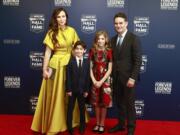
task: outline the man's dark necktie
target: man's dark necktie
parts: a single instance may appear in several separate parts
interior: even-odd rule
[[[118,36],[118,41],[117,45],[120,46],[121,46],[122,42],[122,36]]]
[[[122,36],[118,36],[118,38],[117,45],[116,45],[118,50],[120,50],[122,42]]]

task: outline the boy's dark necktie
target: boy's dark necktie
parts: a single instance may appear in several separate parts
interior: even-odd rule
[[[82,61],[83,60],[79,59],[79,64],[78,69],[79,67],[79,73],[81,73],[82,67]]]

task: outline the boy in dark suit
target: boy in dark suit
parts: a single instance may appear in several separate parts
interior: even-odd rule
[[[86,50],[86,46],[84,42],[82,41],[77,41],[73,47],[74,55],[70,60],[68,66],[67,64],[66,77],[66,92],[69,97],[68,105],[67,118],[67,124],[68,130],[70,134],[71,135],[73,134],[72,121],[72,116],[74,107],[76,100],[77,99],[80,112],[80,126],[79,128],[80,134],[83,134],[85,130],[85,99],[88,95],[90,80],[90,69],[89,60],[83,57]]]

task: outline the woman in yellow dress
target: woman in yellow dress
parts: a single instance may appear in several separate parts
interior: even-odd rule
[[[66,122],[67,105],[66,107],[67,101],[65,93],[65,78],[66,80],[65,71],[66,65],[68,64],[71,54],[72,46],[79,38],[74,28],[67,25],[68,15],[64,8],[59,8],[54,10],[51,18],[48,31],[43,42],[46,46],[43,67],[43,80],[41,86],[40,92],[36,109],[32,123],[31,128],[33,131],[38,132],[49,135],[54,135],[67,129]],[[79,111],[77,105],[74,110],[74,114],[73,126],[77,126],[79,123],[79,117],[78,115]]]

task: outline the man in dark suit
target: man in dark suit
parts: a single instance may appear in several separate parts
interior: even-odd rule
[[[85,99],[88,95],[90,80],[90,69],[89,60],[84,58],[83,57],[85,52],[86,46],[84,42],[82,41],[77,41],[74,46],[73,48],[74,54],[75,56],[71,58],[69,64],[67,65],[67,69],[66,74],[67,72],[66,85],[66,92],[69,97],[68,105],[67,120],[67,124],[68,130],[71,135],[73,134],[72,121],[72,116],[75,103],[76,99],[77,99],[80,112],[80,129],[79,127],[80,134],[83,134],[85,130]]]
[[[111,40],[111,43],[113,51],[113,70],[112,74],[113,78],[113,94],[114,102],[117,107],[118,113],[118,119],[119,121],[117,125],[109,130],[109,133],[126,130],[124,129],[126,128],[125,123],[127,118],[127,127],[128,135],[134,135],[136,124],[135,100],[135,90],[134,88],[137,81],[140,69],[141,63],[141,52],[140,41],[138,37],[127,29],[128,24],[127,17],[125,14],[120,12],[121,13],[117,13],[114,17],[114,26],[117,33]]]

